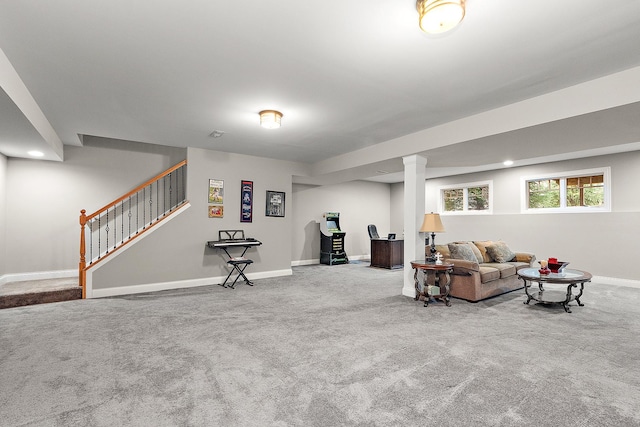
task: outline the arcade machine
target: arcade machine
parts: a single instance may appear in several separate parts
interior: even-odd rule
[[[321,247],[320,262],[327,265],[344,264],[348,263],[349,261],[344,249],[344,238],[346,233],[340,230],[339,219],[339,213],[335,212],[325,212],[320,222],[321,238]]]

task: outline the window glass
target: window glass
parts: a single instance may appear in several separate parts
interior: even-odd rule
[[[558,173],[553,176],[522,178],[524,185],[524,190],[522,202],[523,211],[534,212],[581,212],[610,211],[611,206],[610,195],[610,168],[605,168]]]
[[[529,201],[529,208],[549,208],[560,207],[560,179],[543,179],[545,180],[528,181]]]
[[[462,214],[488,214],[492,213],[491,201],[492,181],[485,181],[483,182],[477,182],[460,184],[444,187],[440,187],[439,192],[440,197],[439,202],[439,210],[441,213]]]
[[[468,209],[478,211],[483,210],[487,210],[489,207],[489,186],[472,187],[468,188]]]
[[[464,189],[460,188],[461,189],[453,189],[443,190],[444,210],[449,212],[456,211],[462,211],[464,207]]]

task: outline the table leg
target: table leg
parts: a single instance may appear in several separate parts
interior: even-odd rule
[[[584,306],[584,304],[580,302],[579,298],[582,296],[584,288],[584,282],[581,282],[580,285],[580,289],[579,293],[575,298],[575,299],[579,306]]]
[[[527,297],[527,300],[524,302],[523,303],[528,305],[532,298],[533,299],[532,295],[529,294],[529,291],[528,291],[531,286],[531,282],[527,282],[527,280],[523,278],[525,293]]]
[[[429,292],[428,275],[428,271],[425,270],[423,273],[424,273],[423,281],[424,301],[424,307],[428,307],[429,301],[431,297],[431,296]]]
[[[445,290],[444,299],[446,306],[450,307],[451,305],[449,294],[450,292],[450,276],[449,271],[445,271],[444,274],[446,279],[444,284],[445,286]]]
[[[420,295],[418,277],[417,279],[418,273],[419,268],[415,268],[414,271],[415,296],[414,300],[416,301],[418,300]]]

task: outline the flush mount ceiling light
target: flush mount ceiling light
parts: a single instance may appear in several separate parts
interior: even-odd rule
[[[33,150],[26,153],[30,156],[35,157],[43,157],[44,155],[44,153],[40,151],[34,150]]]
[[[416,5],[419,15],[419,24],[421,29],[428,34],[436,34],[445,32],[451,30],[461,22],[465,15],[465,0],[417,0]]]
[[[267,129],[278,129],[281,125],[281,119],[283,115],[281,112],[274,110],[264,110],[259,113],[260,119],[260,125]]]

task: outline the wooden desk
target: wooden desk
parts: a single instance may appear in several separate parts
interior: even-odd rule
[[[390,269],[398,269],[403,268],[404,260],[404,240],[371,239],[371,266]]]

